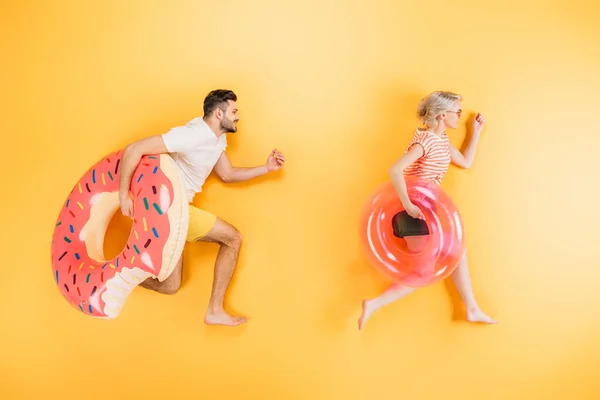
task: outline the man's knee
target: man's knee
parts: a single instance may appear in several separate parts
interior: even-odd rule
[[[240,248],[242,241],[242,233],[230,224],[223,220],[217,219],[214,225],[208,234],[204,236],[197,239],[201,241],[214,242],[218,243],[223,246],[234,248]]]
[[[233,232],[232,230],[230,241],[231,239],[231,246],[234,247],[240,247],[242,243],[243,237],[240,231],[235,228],[233,228]]]
[[[181,278],[181,274],[179,270],[175,270],[171,276],[161,283],[159,290],[162,293],[170,295],[176,294],[181,286],[182,279]]]
[[[241,232],[231,225],[227,223],[227,228],[223,237],[220,243],[229,247],[236,248],[242,247],[241,246],[243,238]]]
[[[139,284],[141,287],[155,291],[163,294],[167,294],[171,295],[177,293],[181,285],[181,279],[177,280],[173,279],[169,279],[168,281],[159,282],[156,278],[149,278]]]
[[[165,294],[169,295],[173,295],[177,293],[181,285],[181,282],[170,282],[162,287],[161,287],[160,291]]]
[[[182,280],[182,263],[183,257],[181,257],[176,267],[168,278],[161,282],[159,291],[162,293],[171,295],[177,293],[181,286]]]

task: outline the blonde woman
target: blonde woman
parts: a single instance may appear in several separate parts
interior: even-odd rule
[[[394,217],[393,225],[395,235],[405,240],[409,251],[418,252],[427,242],[428,229],[421,211],[408,197],[405,176],[414,176],[440,184],[451,163],[463,168],[469,168],[474,160],[478,141],[485,122],[482,114],[477,114],[473,122],[470,139],[462,153],[450,143],[446,130],[457,128],[462,112],[460,106],[461,96],[451,92],[439,91],[430,94],[419,103],[417,113],[424,125],[423,129],[418,127],[406,151],[390,170],[391,179],[401,202],[405,210]],[[466,307],[466,319],[471,322],[497,323],[479,308],[473,293],[468,266],[466,250],[452,276],[455,285]],[[365,323],[374,312],[384,306],[411,294],[417,289],[396,284],[395,283],[375,299],[365,299],[362,304],[362,314],[359,320],[359,329],[363,328]]]

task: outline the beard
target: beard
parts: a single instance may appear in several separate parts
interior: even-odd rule
[[[223,130],[224,131],[228,133],[234,133],[238,130],[237,129],[235,126],[234,122],[228,119],[224,118],[221,122],[221,127]]]

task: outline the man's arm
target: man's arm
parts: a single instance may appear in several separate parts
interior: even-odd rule
[[[157,135],[134,142],[126,147],[121,161],[119,198],[123,214],[133,218],[133,204],[132,200],[129,196],[129,192],[132,175],[142,156],[149,154],[159,154],[168,152],[161,135]]]
[[[272,171],[279,170],[283,165],[285,161],[283,154],[274,149],[267,159],[267,163],[261,166],[253,167],[233,167],[225,151],[223,152],[216,163],[214,170],[223,182],[228,183],[247,181],[266,174]]]

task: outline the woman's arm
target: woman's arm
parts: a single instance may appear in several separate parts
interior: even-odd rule
[[[465,147],[464,152],[460,152],[456,147],[450,144],[451,158],[452,163],[462,168],[469,169],[472,165],[475,157],[477,146],[485,121],[482,115],[478,112],[473,122],[471,134]]]
[[[409,215],[414,218],[425,219],[420,209],[412,203],[408,196],[405,178],[404,175],[404,170],[424,155],[424,148],[419,144],[415,144],[390,168],[389,172],[392,183],[400,199],[402,204]]]

